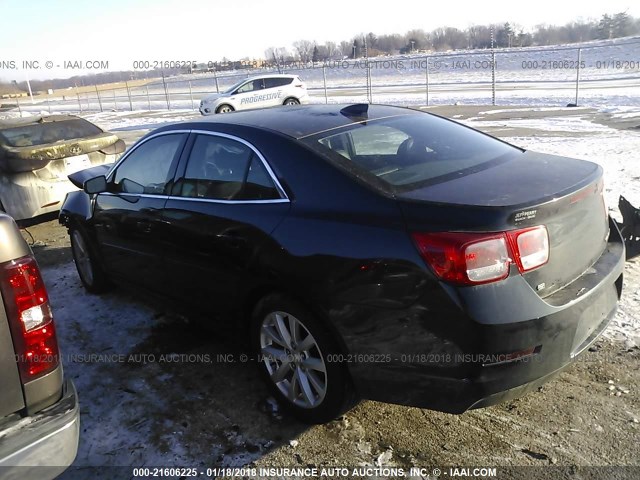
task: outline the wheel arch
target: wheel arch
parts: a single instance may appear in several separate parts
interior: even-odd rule
[[[290,298],[312,313],[327,329],[330,333],[340,349],[340,353],[346,354],[350,351],[339,331],[326,316],[318,308],[314,308],[313,305],[302,296],[287,288],[281,285],[273,284],[264,284],[256,287],[249,291],[245,296],[242,302],[245,308],[241,311],[243,322],[242,326],[248,333],[256,310],[262,300],[271,295],[282,295]]]
[[[219,111],[222,107],[227,106],[229,106],[232,110],[233,111],[237,111],[237,109],[236,105],[232,102],[228,100],[227,100],[220,102],[215,108],[215,113],[217,114],[221,113]]]
[[[68,193],[60,211],[59,218],[59,222],[63,225],[69,227],[72,222],[82,222],[90,219],[92,215],[92,209],[91,200],[85,192],[81,191],[77,191]]]

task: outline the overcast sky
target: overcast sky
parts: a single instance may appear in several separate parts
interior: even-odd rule
[[[10,79],[66,77],[83,72],[55,68],[64,61],[107,60],[111,71],[132,69],[133,60],[195,60],[199,62],[218,61],[222,58],[263,57],[265,49],[270,46],[291,48],[293,42],[300,39],[314,40],[320,43],[329,40],[339,42],[361,32],[388,33],[404,33],[410,29],[421,28],[427,31],[444,26],[463,28],[476,24],[512,22],[527,29],[539,24],[562,24],[579,19],[599,18],[602,14],[624,11],[633,16],[640,16],[640,2],[628,0],[589,1],[576,5],[556,0],[540,0],[523,2],[515,0],[464,0],[428,3],[424,0],[408,0],[348,2],[344,0],[300,1],[272,0],[268,2],[253,0],[236,1],[188,0],[106,0],[100,1],[0,0],[0,79]],[[20,69],[23,60],[39,60],[40,70],[27,72]],[[6,68],[9,61],[16,61],[18,70]],[[50,71],[43,66],[48,59],[55,65]]]

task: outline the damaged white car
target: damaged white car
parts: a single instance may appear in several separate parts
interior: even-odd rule
[[[71,173],[94,166],[114,162],[125,149],[125,143],[114,134],[103,130],[87,120],[72,115],[49,115],[7,120],[0,121],[0,209],[12,216],[15,220],[24,225],[32,224],[55,217],[67,193],[77,189],[66,177]]]

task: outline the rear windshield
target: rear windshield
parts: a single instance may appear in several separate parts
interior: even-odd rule
[[[2,142],[12,147],[22,147],[42,145],[62,141],[94,136],[103,133],[101,129],[89,122],[83,119],[78,118],[62,121],[46,122],[9,128],[0,130],[0,138]]]
[[[437,183],[487,168],[521,150],[484,134],[439,117],[427,114],[413,114],[364,122],[351,125],[345,129],[334,130],[311,137],[307,140],[312,148],[320,150],[334,164],[372,185],[389,192],[400,192],[427,185]]]

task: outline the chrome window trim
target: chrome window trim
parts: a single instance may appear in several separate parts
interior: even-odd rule
[[[123,162],[134,152],[142,145],[155,138],[165,135],[184,133],[188,134],[192,131],[184,129],[179,130],[174,130],[163,132],[161,132],[151,135],[143,140],[135,143],[130,150],[125,153],[113,166],[107,174],[106,178],[108,183],[110,181],[115,171],[120,165]]]
[[[268,204],[287,203],[291,202],[287,199],[283,198],[279,199],[247,200],[231,200],[215,199],[205,198],[189,197],[173,196],[173,195],[168,197],[168,200],[181,200],[190,201],[211,203],[228,204]]]
[[[141,198],[149,198],[165,200],[169,199],[169,195],[151,194],[128,193],[124,192],[117,193],[109,192],[102,192],[98,195],[118,196],[116,197],[125,196],[133,196]]]
[[[247,141],[239,137],[233,135],[220,132],[216,132],[203,130],[191,130],[191,133],[222,137],[225,138],[236,141],[243,144],[252,150],[260,160],[274,184],[281,198],[280,199],[260,200],[225,200],[225,202],[233,203],[238,202],[258,202],[260,203],[278,201],[283,200],[290,201],[283,188],[267,161],[257,148]],[[178,198],[192,198],[190,197],[183,197],[175,196]],[[209,200],[216,200],[214,199],[206,199]]]
[[[125,160],[142,145],[155,138],[166,135],[186,133],[187,134],[200,134],[221,137],[236,141],[250,148],[259,159],[276,187],[276,189],[281,198],[277,199],[251,200],[231,200],[185,197],[174,195],[120,193],[102,192],[105,194],[113,196],[124,195],[131,195],[146,198],[153,198],[194,201],[227,204],[250,204],[273,203],[289,203],[290,201],[283,188],[267,161],[257,148],[247,141],[239,137],[229,134],[204,130],[181,129],[161,132],[151,135],[143,140],[136,143],[131,150],[125,153],[111,169],[107,175],[107,183],[111,179],[117,169],[120,165]]]

